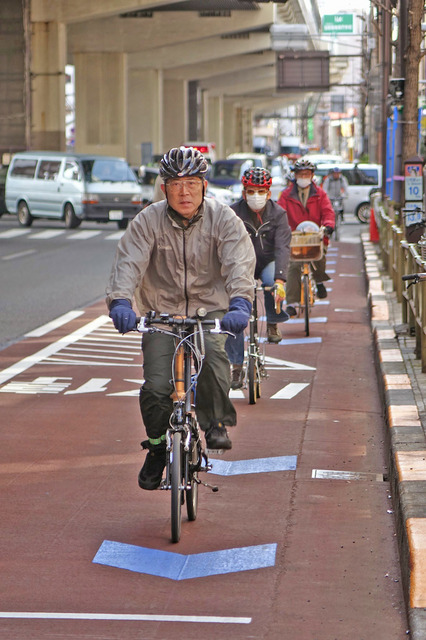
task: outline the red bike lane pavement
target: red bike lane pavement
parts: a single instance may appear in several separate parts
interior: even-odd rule
[[[198,519],[188,523],[184,514],[181,542],[170,543],[170,493],[142,491],[137,487],[137,474],[144,458],[138,443],[144,438],[137,396],[142,377],[139,335],[117,335],[101,303],[88,307],[83,315],[39,338],[27,338],[0,352],[0,399],[2,408],[1,487],[1,584],[0,639],[80,638],[133,639],[249,638],[315,640],[394,640],[404,637],[407,628],[398,561],[384,446],[384,424],[376,377],[360,244],[335,243],[329,253],[329,298],[313,308],[310,337],[306,338],[300,318],[282,325],[283,343],[266,347],[269,378],[262,384],[262,397],[254,407],[248,404],[247,391],[233,393],[239,424],[229,431],[234,445],[209,474],[201,478],[220,487],[217,494],[201,486]]]

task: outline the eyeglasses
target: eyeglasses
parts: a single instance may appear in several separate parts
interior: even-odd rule
[[[178,180],[168,180],[166,183],[167,188],[174,192],[181,191],[184,187],[190,191],[195,191],[199,189],[202,184],[202,180],[198,179],[193,179],[185,180],[182,179]]]
[[[268,194],[269,190],[267,189],[246,189],[245,192],[248,195],[252,196],[257,194],[261,196],[266,195]]]

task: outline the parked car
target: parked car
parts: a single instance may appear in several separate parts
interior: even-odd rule
[[[246,170],[254,166],[254,160],[234,159],[221,159],[223,160],[218,160],[212,164],[207,178],[210,184],[215,187],[227,188],[231,192],[234,202],[241,198],[242,190],[242,185],[241,180],[243,175]]]
[[[252,160],[253,162],[253,166],[263,168],[267,168],[267,158],[266,154],[256,153],[242,152],[237,153],[232,153],[227,156],[227,159]]]
[[[52,151],[36,152],[19,152],[13,157],[6,178],[6,204],[8,212],[17,215],[19,223],[23,226],[30,226],[35,218],[47,218],[64,220],[66,228],[73,228],[79,226],[83,220],[99,222],[116,221],[119,228],[125,228],[130,220],[140,211],[142,203],[142,191],[134,173],[123,158],[84,154],[70,154]]]
[[[319,184],[322,184],[324,178],[331,172],[334,167],[339,167],[342,173],[347,179],[349,184],[348,189],[348,196],[345,200],[344,205],[345,212],[354,213],[362,224],[369,221],[371,208],[370,199],[370,195],[381,188],[382,176],[382,166],[378,164],[350,163],[329,163],[327,164],[318,164],[315,174],[316,179]]]
[[[315,164],[320,164],[333,163],[338,164],[343,162],[343,158],[340,154],[335,154],[307,153],[299,159],[308,160]]]
[[[5,185],[8,166],[0,165],[0,217],[5,213],[7,213],[5,198]]]

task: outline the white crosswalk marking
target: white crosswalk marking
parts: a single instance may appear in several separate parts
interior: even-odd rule
[[[72,235],[67,237],[68,240],[75,240],[88,239],[96,236],[101,234],[103,232],[101,231],[94,231],[88,230],[86,231],[82,230]]]
[[[5,231],[0,233],[0,239],[17,237],[28,234],[30,233],[30,229],[11,229],[7,231]]]
[[[125,231],[123,230],[106,236],[105,240],[120,240],[123,235],[124,235]]]
[[[31,239],[48,239],[61,235],[65,234],[65,230],[47,230],[40,232],[36,233],[31,236]]]

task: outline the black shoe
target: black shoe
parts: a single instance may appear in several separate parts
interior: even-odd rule
[[[321,299],[327,298],[327,291],[324,284],[322,283],[318,283],[317,286],[317,296],[320,300]]]
[[[291,317],[297,316],[297,311],[295,307],[291,305],[287,305],[286,309],[286,313]]]
[[[139,473],[138,480],[139,487],[146,490],[154,490],[158,488],[161,482],[163,473],[166,463],[166,450],[165,445],[157,445],[153,446],[144,442],[142,444],[143,448],[148,448],[149,450],[146,457],[145,462]]]
[[[243,365],[234,364],[233,366],[232,364],[231,383],[231,389],[234,390],[242,388],[243,384]]]
[[[232,448],[232,443],[228,436],[227,431],[225,427],[222,422],[218,421],[212,421],[209,428],[206,430],[205,435],[206,444],[208,449],[226,449],[228,450]]]

